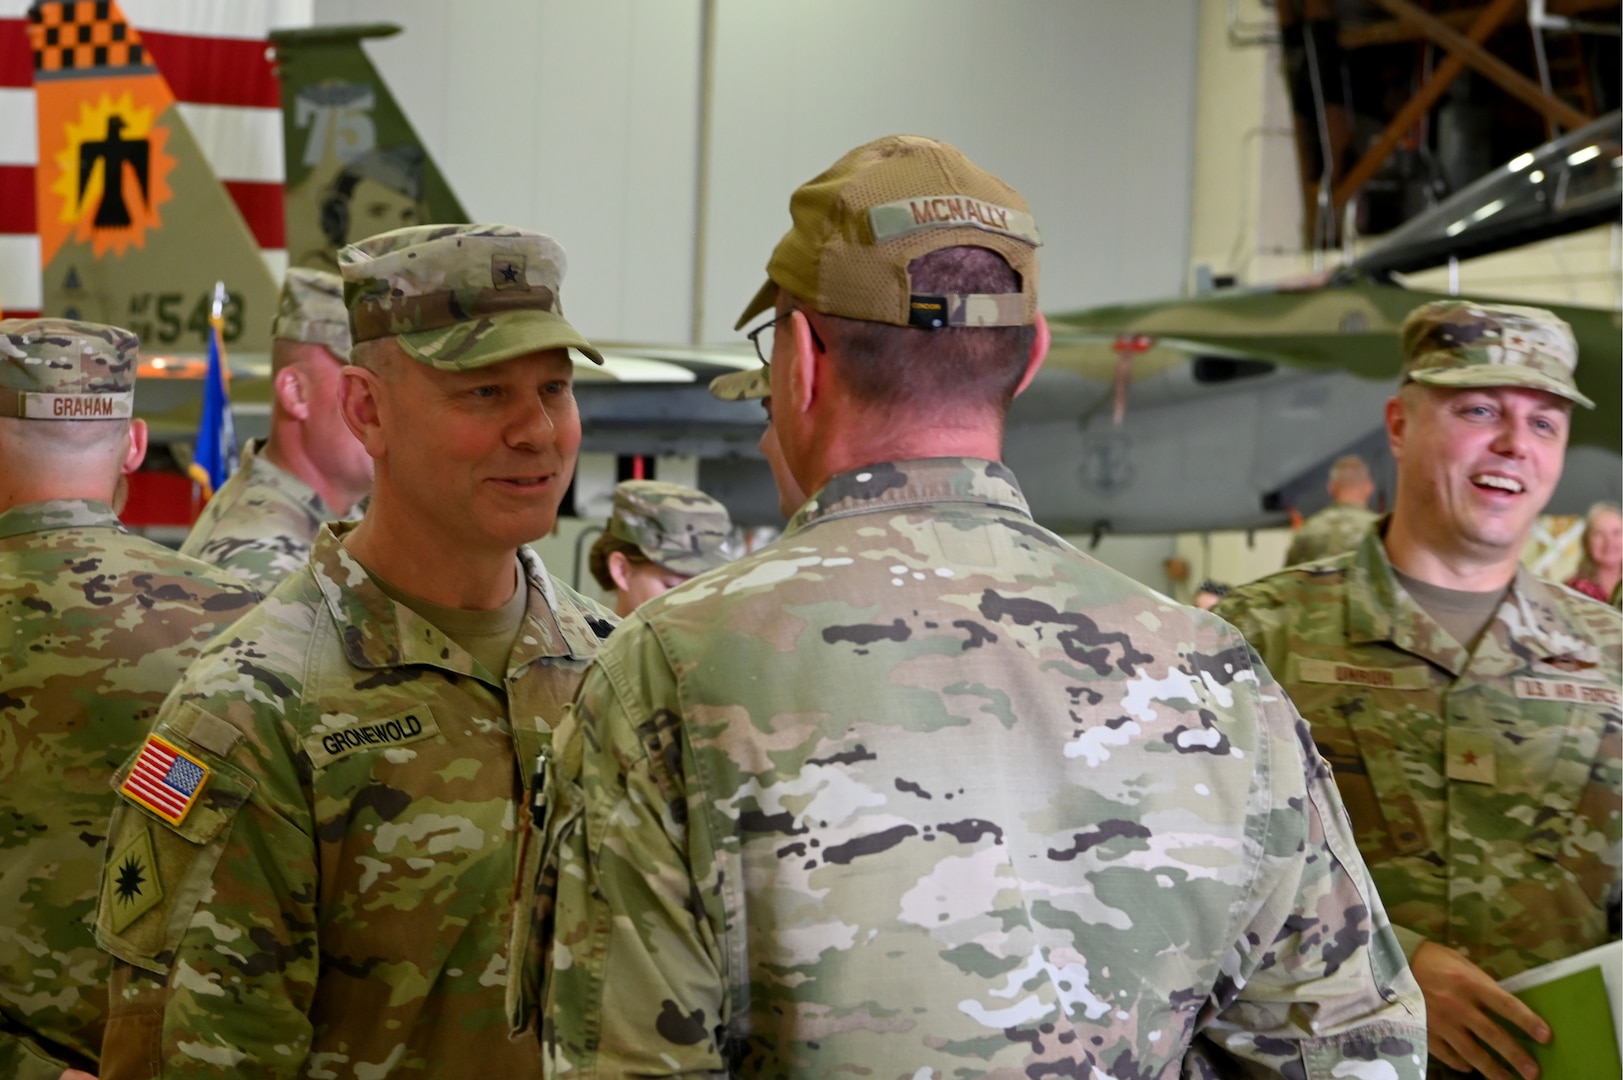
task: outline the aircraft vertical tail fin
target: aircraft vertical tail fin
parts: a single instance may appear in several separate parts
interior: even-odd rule
[[[266,352],[278,288],[240,211],[211,169],[176,106],[175,97],[139,35],[113,0],[39,0],[29,9],[29,42],[33,61],[38,147],[35,187],[44,313],[126,326],[139,335],[146,350],[202,351],[208,344],[211,294],[217,279],[227,284],[224,339],[241,351]]]
[[[387,23],[274,31],[271,36],[282,86],[287,242],[290,264],[331,269],[336,266],[336,252],[343,244],[404,225],[469,221],[468,216],[360,43],[365,39],[392,36],[400,29]]]

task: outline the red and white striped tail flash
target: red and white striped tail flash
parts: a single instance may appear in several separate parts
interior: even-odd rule
[[[286,266],[280,92],[268,55],[268,33],[274,28],[308,25],[312,19],[309,0],[233,0],[228,4],[187,0],[126,0],[120,6],[173,91],[188,125],[264,252],[274,278],[279,281]],[[40,242],[37,234],[35,171],[38,154],[31,54],[27,32],[29,0],[0,0],[0,312],[6,317],[35,317],[42,303]]]

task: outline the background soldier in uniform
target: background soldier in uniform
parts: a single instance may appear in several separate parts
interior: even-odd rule
[[[162,891],[153,901],[122,905],[112,875],[98,911],[98,937],[121,961],[114,988],[129,980],[133,993],[116,999],[103,1076],[118,1080],[160,1060],[165,1078],[208,1075],[479,1078],[539,1075],[539,1047],[506,1037],[508,963],[516,881],[532,882],[540,845],[530,841],[535,765],[612,616],[551,577],[524,542],[550,532],[575,465],[581,435],[568,349],[598,355],[560,313],[564,252],[551,238],[504,227],[462,225],[408,228],[372,238],[341,252],[356,349],[343,375],[343,416],[376,463],[375,492],[362,522],[324,525],[307,566],[195,665],[158,718],[154,736],[191,763],[170,792],[127,797],[113,821],[110,865],[146,867]],[[165,979],[168,995],[161,1016],[151,1015],[144,983]]]
[[[137,364],[137,338],[125,330],[89,323],[41,319],[0,321],[0,911],[0,1074],[12,1080],[48,1080],[97,1068],[107,1007],[107,960],[96,948],[91,929],[116,768],[141,743],[161,702],[209,637],[250,609],[259,597],[225,573],[125,532],[115,515],[127,474],[138,468],[146,448],[145,424],[130,418]]]
[[[1541,309],[1444,302],[1418,308],[1404,324],[1404,385],[1386,408],[1387,431],[1398,471],[1394,511],[1354,554],[1281,572],[1236,590],[1216,610],[1242,630],[1282,680],[1334,770],[1361,846],[1427,1000],[1433,1062],[1507,1079],[1513,1074],[1490,1059],[1483,1042],[1531,1077],[1532,1060],[1491,1014],[1543,1040],[1547,1026],[1494,981],[1601,944],[1615,934],[1619,897],[1620,666],[1623,662],[1623,616],[1527,572],[1518,556],[1561,475],[1572,403],[1593,407],[1574,385],[1575,346],[1568,326]]]
[[[1365,462],[1357,455],[1344,455],[1333,464],[1326,484],[1332,503],[1307,519],[1296,532],[1286,554],[1285,565],[1290,566],[1354,550],[1378,516],[1367,508],[1376,488]]]
[[[1191,605],[1202,610],[1212,610],[1228,593],[1233,586],[1207,578],[1201,581],[1197,587]]]
[[[770,364],[771,420],[787,466],[810,497],[777,543],[649,602],[622,624],[589,673],[558,742],[547,799],[550,947],[540,1013],[550,1070],[598,1075],[897,1075],[1149,1076],[1226,1074],[1419,1077],[1424,1061],[1421,1003],[1346,828],[1328,773],[1288,703],[1233,630],[1106,569],[1033,522],[1012,473],[998,462],[1005,410],[1045,357],[1048,331],[1037,312],[1037,227],[1019,194],[941,142],[902,135],[860,146],[793,195],[789,231],[744,318],[776,308],[752,336]]]
[[[341,279],[333,273],[295,268],[287,271],[273,328],[271,425],[268,439],[246,446],[238,471],[213,495],[182,545],[181,552],[224,567],[266,592],[305,563],[321,523],[347,518],[371,486],[372,460],[342,420],[339,405],[340,372],[350,353],[350,335]]]
[[[627,480],[615,486],[612,513],[589,555],[589,569],[602,589],[616,593],[616,614],[623,619],[641,604],[700,573],[720,567],[728,561],[727,546],[733,525],[724,505],[700,491],[677,484],[647,480]]]

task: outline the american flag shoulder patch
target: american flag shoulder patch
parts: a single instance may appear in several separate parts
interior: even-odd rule
[[[207,765],[157,735],[148,736],[141,748],[129,773],[119,788],[121,795],[177,826],[183,821],[197,800],[209,777],[210,771]]]

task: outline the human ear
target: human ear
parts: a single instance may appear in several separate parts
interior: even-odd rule
[[[273,389],[278,406],[295,419],[302,421],[307,419],[310,411],[305,377],[295,366],[290,365],[277,372],[273,378]]]
[[[130,420],[127,449],[121,467],[121,474],[128,476],[137,471],[145,458],[148,447],[148,430],[145,420],[138,418]]]
[[[1406,434],[1406,423],[1407,419],[1405,405],[1398,395],[1388,399],[1385,408],[1385,417],[1389,446],[1395,461],[1401,461]]]
[[[1036,317],[1034,337],[1030,356],[1024,373],[1014,392],[1016,397],[1027,388],[1043,364],[1051,344],[1051,332],[1044,316],[1039,312]]]
[[[616,588],[623,592],[628,588],[630,576],[630,563],[623,551],[613,551],[608,555],[606,563],[608,573]]]
[[[340,412],[346,426],[374,459],[382,458],[384,452],[381,414],[383,410],[382,397],[385,392],[382,379],[375,372],[356,366],[346,366],[340,372],[339,400]]]

